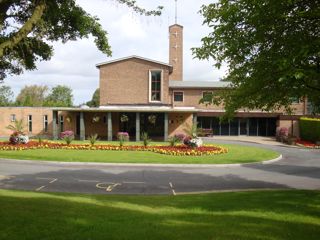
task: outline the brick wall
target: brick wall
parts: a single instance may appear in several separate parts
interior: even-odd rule
[[[105,65],[100,67],[100,105],[121,104],[149,104],[149,70],[163,70],[162,79],[162,104],[169,104],[169,66],[159,64],[135,58],[130,59]]]

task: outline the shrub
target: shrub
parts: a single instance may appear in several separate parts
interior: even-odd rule
[[[126,132],[118,132],[117,137],[118,138],[120,147],[121,147],[123,146],[125,141],[129,141],[129,134]]]
[[[299,125],[300,131],[300,135],[301,139],[309,141],[314,142],[320,141],[320,119],[310,118],[300,118]]]
[[[171,137],[168,139],[168,141],[170,146],[173,147],[178,143],[180,142],[180,138],[179,138],[175,136]]]
[[[280,127],[282,128],[277,128],[276,133],[276,137],[277,141],[284,142],[286,141],[289,135],[289,133],[288,128],[284,127]]]
[[[144,132],[141,134],[141,138],[143,142],[143,145],[146,147],[150,144],[151,140],[149,137],[148,133],[146,132]]]
[[[96,132],[95,134],[91,134],[88,139],[92,147],[94,144],[95,144],[98,139],[98,135]]]
[[[60,137],[61,139],[65,141],[67,145],[70,145],[71,143],[74,139],[74,135],[73,131],[63,131],[65,132],[61,132]]]
[[[183,142],[184,138],[186,137],[185,134],[181,133],[177,134],[174,135],[174,136],[179,139],[180,142]]]

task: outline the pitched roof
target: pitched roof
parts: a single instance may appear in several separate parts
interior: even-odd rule
[[[169,87],[172,88],[226,88],[230,87],[230,82],[220,81],[169,81]]]
[[[173,68],[173,66],[167,63],[162,62],[146,58],[139,56],[133,55],[131,56],[130,56],[109,61],[104,62],[97,64],[96,65],[97,68],[101,67],[101,66],[110,64],[131,59],[139,59],[141,60],[150,62],[162,65],[167,66],[171,68]]]

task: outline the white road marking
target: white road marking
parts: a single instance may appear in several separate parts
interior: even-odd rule
[[[96,184],[96,187],[100,189],[104,189],[108,192],[110,192],[117,186],[123,185],[120,183],[109,183],[103,182],[101,183]],[[106,186],[103,186],[104,185]]]
[[[35,190],[35,191],[39,191],[47,186],[42,186],[36,189]]]
[[[176,195],[176,193],[174,189],[173,185],[170,181],[169,183],[170,187],[173,195]]]
[[[121,182],[124,184],[145,184],[145,182]]]
[[[53,183],[59,179],[53,179],[53,180],[49,182],[50,184]]]
[[[93,180],[80,180],[80,179],[77,181],[82,182],[86,182],[99,183],[99,181]]]

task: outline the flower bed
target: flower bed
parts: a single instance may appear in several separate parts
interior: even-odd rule
[[[114,145],[96,145],[92,146],[88,144],[71,144],[69,145],[61,143],[51,142],[44,142],[40,143],[35,141],[31,141],[26,144],[19,144],[13,145],[7,142],[0,142],[0,150],[11,151],[29,150],[40,149],[56,149],[79,150],[100,150],[123,151],[148,151],[157,153],[162,154],[178,156],[193,156],[214,155],[218,154],[227,153],[228,149],[219,146],[209,145],[204,146],[196,148],[191,148],[184,145],[178,145],[173,147],[167,146],[146,146],[148,147],[140,146],[122,146],[122,147]]]
[[[320,145],[318,144],[313,143],[308,141],[302,140],[297,140],[296,143],[296,145],[308,148],[315,148],[320,149]]]

